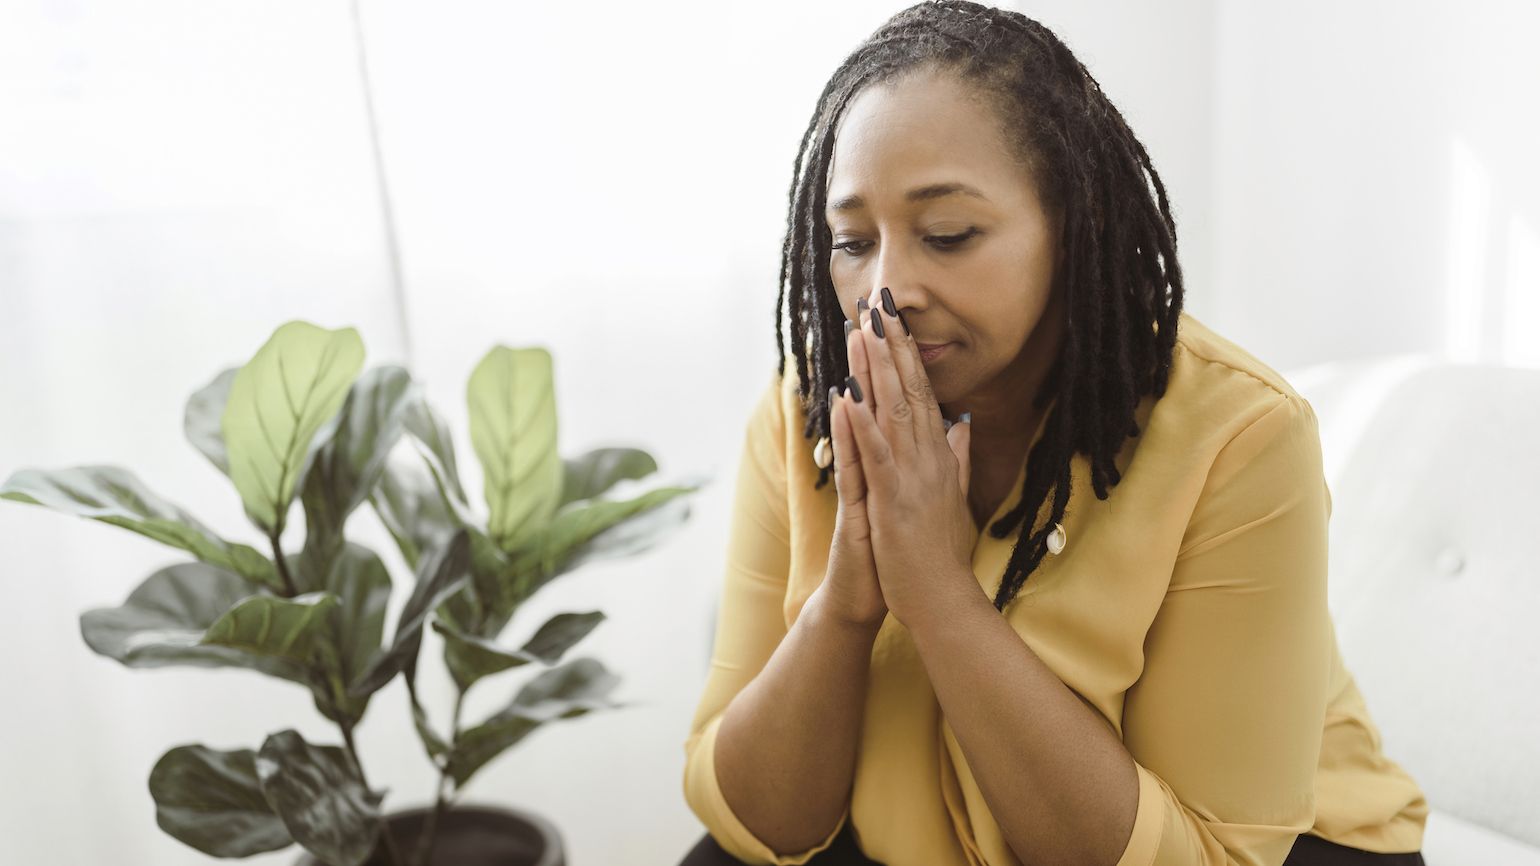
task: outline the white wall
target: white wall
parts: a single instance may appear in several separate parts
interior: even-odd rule
[[[279,323],[296,317],[362,329],[372,364],[408,360],[456,429],[468,482],[479,491],[465,427],[464,379],[492,344],[545,345],[555,354],[563,454],[616,443],[652,450],[667,477],[713,474],[687,527],[654,553],[577,572],[535,598],[506,635],[511,643],[555,611],[603,608],[610,619],[579,647],[624,675],[619,695],[646,706],[554,724],[508,753],[474,779],[468,799],[536,808],[559,824],[575,863],[674,862],[702,833],[680,794],[684,736],[705,671],[734,471],[747,410],[773,368],[775,280],[793,158],[821,87],[843,56],[903,2],[639,5],[364,2],[364,30],[400,243],[404,299],[394,292],[348,7],[344,2],[107,2],[18,0],[0,8],[0,478],[23,466],[122,464],[223,531],[250,541],[234,492],[180,436],[182,401],[223,367],[244,360]],[[1532,359],[1537,267],[1533,112],[1534,61],[1518,41],[1538,15],[1528,8],[1437,4],[1261,6],[1119,2],[1022,3],[1079,53],[1148,147],[1176,208],[1189,310],[1279,368],[1369,352],[1452,347]],[[0,609],[0,686],[11,710],[0,717],[0,862],[208,862],[156,829],[145,779],[156,758],[176,743],[255,747],[269,731],[294,725],[313,740],[336,742],[299,689],[240,671],[130,671],[90,653],[78,636],[79,611],[116,602],[173,553],[119,529],[0,502],[0,539],[12,602]],[[377,697],[359,734],[365,764],[393,809],[423,803],[432,786],[395,683]],[[431,634],[425,649],[425,692],[441,720],[450,694]],[[470,718],[491,712],[523,679],[509,674],[472,691]],[[350,525],[406,577],[372,514]],[[293,851],[250,862],[288,863]]]
[[[1279,368],[1388,353],[1435,353],[1461,360],[1534,366],[1540,363],[1540,118],[1540,55],[1533,50],[1533,35],[1540,30],[1540,6],[1514,2],[1307,2],[1284,4],[1218,3],[1213,190],[1217,326]]]

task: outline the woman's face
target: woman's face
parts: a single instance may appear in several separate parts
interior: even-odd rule
[[[836,130],[825,215],[833,241],[828,270],[846,318],[855,319],[859,297],[876,306],[881,288],[888,287],[916,340],[922,344],[947,344],[945,351],[924,365],[939,404],[995,396],[1005,383],[1031,380],[1032,373],[1019,369],[1033,354],[1026,351],[1050,301],[1060,229],[1045,211],[1029,173],[1015,163],[992,110],[976,101],[955,77],[926,71],[865,89],[852,99]]]

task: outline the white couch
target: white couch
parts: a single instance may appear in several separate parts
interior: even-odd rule
[[[1329,602],[1344,657],[1381,731],[1384,752],[1419,781],[1431,805],[1422,852],[1430,866],[1540,866],[1540,538],[1540,370],[1452,364],[1421,355],[1312,366],[1283,374],[1317,411],[1331,499]]]

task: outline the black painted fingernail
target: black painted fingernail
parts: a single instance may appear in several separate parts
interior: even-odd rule
[[[855,326],[853,320],[846,319],[844,322],[844,334],[847,341]]]
[[[859,319],[861,314],[868,311],[869,307],[865,298],[864,297],[857,300],[857,319]]]
[[[828,402],[832,412],[832,408],[837,396],[837,386],[831,385],[828,392]]]
[[[883,316],[881,312],[877,310],[872,310],[871,320],[875,335],[880,338],[885,338],[885,330],[882,321]]]
[[[899,320],[904,329],[905,335],[910,335],[911,332],[903,315],[901,310],[898,309],[893,299],[889,287],[883,287],[880,292],[883,310],[889,315]]]
[[[856,379],[852,376],[848,376],[845,383],[847,391],[852,395],[854,400],[858,403],[862,402],[862,393]]]

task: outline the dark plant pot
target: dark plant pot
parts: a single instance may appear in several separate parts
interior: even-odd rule
[[[466,805],[452,808],[440,816],[430,866],[566,866],[563,840],[554,824],[538,814],[509,807]],[[403,860],[400,866],[411,864],[430,806],[391,813],[384,817],[386,831],[390,833]],[[363,866],[390,866],[382,844]],[[295,861],[295,866],[326,866],[307,851]]]

